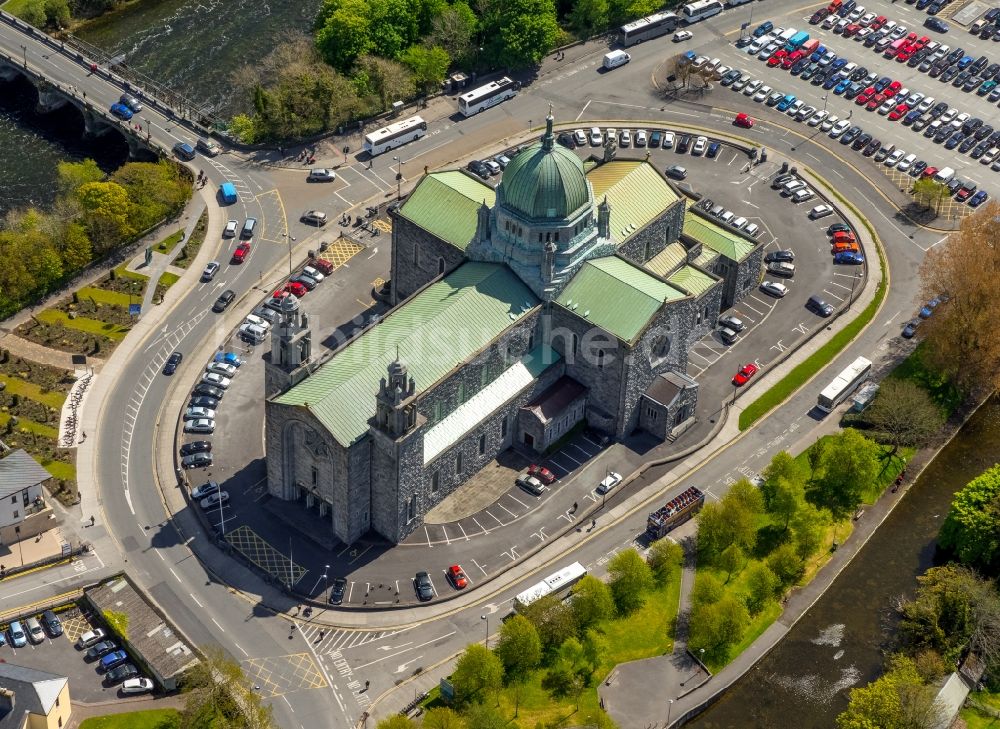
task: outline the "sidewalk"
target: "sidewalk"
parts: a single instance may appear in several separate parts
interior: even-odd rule
[[[145,245],[129,265],[128,270],[149,277],[142,303],[142,312],[148,312],[153,304],[153,299],[158,281],[164,272],[169,271],[179,276],[183,275],[184,270],[171,265],[173,261],[190,239],[200,217],[207,207],[203,196],[194,195],[182,214],[181,220],[186,221],[182,240],[174,246],[169,255],[158,253],[153,249],[152,263],[149,267],[145,266]],[[162,237],[157,235],[157,242]]]

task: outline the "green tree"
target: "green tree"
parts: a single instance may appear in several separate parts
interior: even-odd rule
[[[726,573],[726,578],[725,582],[728,583],[734,573],[739,572],[743,567],[747,558],[740,546],[734,543],[729,545],[719,556],[717,560],[717,566]]]
[[[346,73],[353,65],[356,59],[369,52],[375,47],[371,36],[373,20],[369,12],[368,3],[364,0],[324,0],[316,19],[316,47],[325,60],[336,69]]]
[[[376,98],[381,109],[387,109],[392,102],[410,97],[413,90],[413,78],[407,68],[398,62],[368,54],[359,59],[357,65],[358,71],[354,78],[355,87],[359,89],[359,93]]]
[[[451,60],[446,50],[439,46],[412,45],[401,54],[400,61],[411,71],[413,81],[418,89],[423,93],[428,93],[440,84],[446,76]]]
[[[495,652],[503,665],[505,673],[508,677],[525,675],[540,664],[542,651],[540,637],[535,627],[528,619],[521,615],[516,615],[502,623],[499,633],[499,638]]]
[[[577,634],[578,630],[573,610],[567,603],[551,594],[533,602],[525,608],[519,611],[535,626],[542,643],[544,651],[549,652],[556,649],[568,638]]]
[[[680,544],[668,538],[662,538],[653,542],[649,547],[648,560],[656,583],[661,586],[666,585],[675,568],[683,563],[684,557],[684,551]]]
[[[229,126],[229,131],[237,140],[247,144],[252,144],[263,138],[262,131],[259,127],[256,117],[246,114],[236,114],[230,119]]]
[[[449,707],[436,707],[428,710],[423,719],[422,724],[422,729],[468,729],[468,726],[462,716]]]
[[[934,208],[935,214],[939,214],[939,206],[941,201],[950,197],[951,193],[946,184],[941,183],[930,177],[922,177],[913,183],[912,193],[915,198],[923,203],[927,209]]]
[[[804,486],[808,478],[808,474],[804,466],[786,451],[780,451],[773,456],[769,464],[763,471],[764,484],[761,488],[766,504],[768,504],[771,497],[770,494],[771,482],[781,478],[793,484],[799,484]]]
[[[782,476],[768,481],[768,493],[767,504],[768,512],[781,522],[783,529],[787,531],[789,523],[805,502],[805,495],[804,484],[800,482],[794,483]]]
[[[697,603],[692,606],[690,621],[689,646],[696,651],[704,648],[706,657],[713,660],[724,660],[732,646],[738,643],[750,622],[750,618],[747,608],[742,601],[732,594],[725,594],[720,600],[710,603]]]
[[[746,598],[747,606],[751,614],[755,615],[760,613],[769,602],[775,598],[780,587],[780,580],[766,564],[761,562],[754,562],[748,569],[746,580],[748,591]]]
[[[378,722],[376,729],[418,729],[418,724],[408,717],[397,714],[388,717]]]
[[[21,6],[17,14],[21,19],[30,24],[40,28],[45,26],[47,20],[44,0],[29,0]]]
[[[756,544],[758,515],[763,512],[763,498],[759,491],[744,478],[733,485],[724,497],[718,502],[706,504],[698,515],[698,550],[706,560],[712,561],[731,544],[736,544],[746,552],[750,552]]]
[[[828,508],[837,516],[843,516],[852,512],[860,505],[864,491],[879,475],[880,446],[855,429],[847,428],[828,438],[823,460],[823,474],[811,496],[814,502]]]
[[[654,581],[651,569],[647,563],[635,549],[630,548],[622,551],[613,556],[608,564],[609,584],[616,605],[621,615],[627,615],[639,608],[643,603],[644,594],[654,587]]]
[[[658,10],[663,4],[657,0],[609,0],[609,14],[611,25],[619,25],[629,20],[646,16]]]
[[[63,195],[73,194],[79,187],[89,182],[99,182],[104,180],[106,176],[93,159],[87,158],[78,162],[62,161],[57,164],[57,183],[59,193]]]
[[[1000,565],[1000,466],[994,466],[971,481],[956,494],[939,533],[938,541],[940,546],[953,554],[963,564],[988,573],[995,573]]]
[[[44,5],[44,10],[47,22],[49,26],[59,29],[66,28],[69,24],[71,16],[68,0],[45,0]]]
[[[92,241],[99,241],[104,249],[108,248],[121,242],[136,232],[132,224],[133,206],[125,189],[115,182],[88,182],[79,187],[76,193],[83,210],[85,223]]]
[[[93,253],[90,242],[85,229],[79,222],[71,221],[66,224],[61,241],[61,253],[65,269],[69,273],[74,273],[80,270],[92,260]]]
[[[479,25],[475,14],[466,2],[459,0],[444,8],[432,21],[432,29],[427,39],[428,45],[442,47],[456,63],[468,63],[473,50],[473,38]]]
[[[902,446],[921,446],[942,429],[946,418],[944,412],[931,398],[925,389],[913,381],[889,378],[882,382],[876,399],[862,416],[877,433],[877,437],[893,446],[891,456]]]
[[[451,680],[455,690],[456,700],[462,703],[478,700],[482,700],[483,696],[495,693],[501,689],[504,672],[503,666],[499,658],[491,651],[479,644],[470,644],[457,661]]]
[[[936,690],[924,684],[912,660],[906,657],[896,656],[889,661],[889,669],[883,676],[866,686],[851,690],[848,708],[837,717],[837,729],[933,729],[939,726],[944,717],[940,707],[935,702]]]
[[[708,572],[699,572],[692,592],[692,604],[710,604],[719,601],[725,593],[725,588],[722,582]]]
[[[594,624],[614,617],[616,609],[614,597],[608,585],[592,575],[587,575],[573,587],[571,604],[578,630],[584,630]]]
[[[487,58],[496,66],[513,69],[520,69],[535,66],[552,49],[559,34],[555,6],[552,0],[484,0],[482,20]]]
[[[582,643],[582,659],[590,674],[591,674],[599,668],[605,656],[607,656],[609,648],[607,639],[603,634],[593,629],[588,629],[585,633]]]
[[[794,545],[786,543],[780,546],[771,553],[766,560],[767,565],[778,578],[783,586],[790,586],[796,583],[804,573],[804,564]]]
[[[810,503],[803,502],[791,521],[796,553],[804,561],[817,552],[821,547],[826,529],[830,522],[830,513],[825,509],[821,509]]]
[[[147,230],[168,216],[180,212],[190,197],[191,189],[189,180],[181,175],[177,166],[165,160],[156,163],[136,162],[127,163],[113,173],[112,182],[121,186],[127,193],[131,206],[130,222],[136,231]]]
[[[214,645],[202,647],[202,659],[184,674],[185,704],[179,723],[179,729],[203,729],[207,727],[225,727],[229,729],[272,729],[274,725],[271,707],[263,704],[259,693],[251,690],[251,685],[238,662],[230,658],[221,647]]]
[[[499,710],[492,705],[488,705],[484,702],[472,706],[466,713],[466,719],[469,729],[511,729],[508,725],[508,721]]]
[[[582,38],[588,38],[607,28],[609,21],[609,5],[608,0],[577,0],[569,17],[570,23]]]

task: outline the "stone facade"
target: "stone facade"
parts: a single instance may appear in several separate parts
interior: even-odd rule
[[[642,265],[661,252],[671,243],[678,239],[682,231],[686,204],[685,199],[681,198],[667,209],[662,215],[617,247],[616,253],[622,257],[638,265]]]
[[[391,265],[392,301],[394,305],[406,299],[427,284],[441,276],[451,272],[466,260],[463,251],[444,241],[397,213],[392,213],[392,248]]]

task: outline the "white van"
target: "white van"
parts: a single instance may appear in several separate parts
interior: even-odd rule
[[[788,41],[798,33],[797,29],[793,28],[788,28],[779,35],[778,40],[783,44],[787,43]]]
[[[627,64],[631,60],[631,56],[627,53],[621,50],[614,50],[604,55],[603,62],[603,67],[608,70],[611,70]]]
[[[954,178],[955,172],[951,167],[943,167],[933,177],[934,181],[940,183],[945,184],[949,182]]]

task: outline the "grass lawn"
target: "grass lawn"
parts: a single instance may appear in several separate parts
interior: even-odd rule
[[[146,711],[130,712],[86,719],[80,725],[80,729],[176,729],[180,723],[180,717],[179,712],[173,709],[155,709]]]
[[[127,309],[128,305],[136,300],[134,297],[130,297],[127,293],[123,293],[95,287],[84,287],[76,292],[79,299],[85,300],[90,298],[97,303],[122,307]]]
[[[949,415],[962,403],[963,396],[960,390],[950,381],[926,365],[923,359],[923,355],[926,351],[925,345],[922,341],[912,353],[891,372],[888,379],[910,380],[922,387],[941,408]]]
[[[18,423],[16,427],[17,431],[24,430],[40,436],[54,440],[58,438],[58,429],[44,424],[39,423],[23,417],[18,417]],[[6,426],[11,417],[9,413],[0,412],[0,427]]]
[[[7,12],[20,17],[24,9],[30,2],[30,0],[8,0],[1,4],[0,7]]]
[[[66,397],[66,392],[50,391],[44,392],[39,385],[18,378],[0,374],[0,382],[4,382],[6,386],[4,392],[11,394],[15,394],[57,409],[61,408]]]
[[[867,504],[873,504],[892,483],[915,453],[915,449],[911,447],[901,447],[892,455],[892,446],[881,446],[882,456],[882,468],[875,481],[866,488],[863,495],[863,502]],[[815,445],[796,456],[795,460],[802,465],[809,475],[808,481],[812,481],[812,473],[809,466],[808,453]],[[824,436],[821,441],[834,436]]]
[[[42,461],[42,466],[55,478],[66,481],[76,481],[76,473],[75,466],[71,463],[61,461],[51,460],[49,461]]]
[[[172,263],[177,266],[186,269],[197,256],[199,250],[205,239],[207,228],[208,215],[206,210],[201,215],[190,237]]]
[[[70,319],[66,313],[55,309],[45,309],[34,317],[44,323],[57,324],[69,329],[73,329],[91,334],[104,336],[110,339],[119,341],[125,337],[129,330],[128,328],[108,323],[100,320],[81,317]]]
[[[968,729],[1000,729],[1000,718],[995,718],[987,715],[975,709],[969,708],[963,708],[960,713],[961,720],[964,720]]]
[[[183,230],[178,230],[173,233],[159,242],[155,247],[155,251],[163,254],[169,256],[178,243],[183,239]]]

